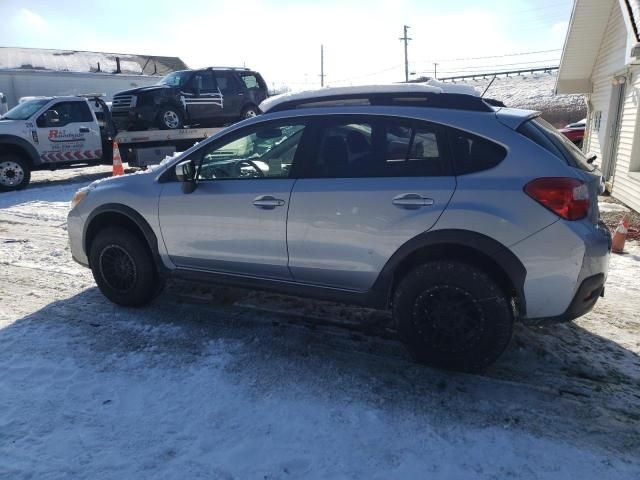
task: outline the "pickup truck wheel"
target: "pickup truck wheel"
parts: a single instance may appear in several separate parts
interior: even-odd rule
[[[157,273],[152,256],[141,239],[126,229],[115,227],[110,227],[99,232],[91,244],[89,257],[92,272],[95,280],[100,290],[108,299],[117,304],[132,307],[141,306],[150,302],[161,290],[162,285]]]
[[[242,119],[246,119],[255,117],[259,114],[257,106],[249,105],[244,108],[241,115]]]
[[[31,170],[28,162],[16,155],[11,154],[0,157],[0,191],[6,191],[19,190],[24,188],[30,183]]]
[[[159,112],[158,117],[158,124],[160,129],[172,130],[173,129],[179,129],[183,127],[183,116],[179,109],[175,107],[165,107]]]
[[[436,261],[423,264],[412,271],[402,280],[394,295],[394,316],[398,326],[399,334],[417,361],[442,368],[471,372],[480,371],[494,362],[504,351],[511,340],[514,316],[511,304],[500,287],[483,271],[473,266],[455,261]]]

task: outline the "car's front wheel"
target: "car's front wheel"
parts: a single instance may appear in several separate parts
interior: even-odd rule
[[[182,128],[184,124],[182,112],[176,107],[171,106],[169,107],[164,107],[158,114],[158,126],[162,129],[170,130]]]
[[[90,265],[95,280],[100,290],[108,299],[117,304],[125,306],[141,306],[151,301],[160,290],[161,283],[152,256],[142,239],[124,228],[110,227],[98,232],[90,247]]]
[[[488,275],[477,267],[457,261],[433,261],[421,265],[406,275],[400,283],[394,295],[394,316],[398,326],[399,334],[417,361],[443,368],[464,371],[479,371],[493,363],[506,349],[512,336],[513,322],[513,311],[510,301],[497,283]]]

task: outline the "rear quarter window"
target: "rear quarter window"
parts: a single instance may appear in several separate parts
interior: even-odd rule
[[[463,175],[487,170],[495,167],[503,161],[507,154],[507,150],[499,144],[476,135],[449,127],[449,136],[451,145],[451,149],[455,167],[456,175]]]
[[[588,163],[587,159],[579,148],[549,123],[540,118],[535,118],[524,123],[519,127],[517,131],[538,145],[564,161],[569,165],[584,171],[591,172],[595,170],[595,166]]]

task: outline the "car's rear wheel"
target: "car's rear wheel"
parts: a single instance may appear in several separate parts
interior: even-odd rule
[[[171,106],[169,107],[164,107],[158,114],[158,124],[159,128],[169,130],[182,128],[184,124],[182,112],[176,107]]]
[[[159,292],[162,284],[157,272],[152,256],[142,239],[125,229],[114,227],[103,229],[97,234],[90,247],[90,264],[95,281],[103,294],[114,303],[125,306],[141,306],[151,301]]]
[[[510,342],[513,326],[513,311],[510,301],[497,283],[483,271],[473,266],[457,261],[432,261],[419,266],[404,277],[394,294],[394,314],[400,336],[417,361],[442,368],[464,371],[479,371],[491,364],[502,354]]]
[[[28,162],[18,155],[8,154],[0,157],[0,191],[9,191],[24,189],[30,182],[31,170]]]

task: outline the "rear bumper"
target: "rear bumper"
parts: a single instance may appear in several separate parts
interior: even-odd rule
[[[611,238],[608,229],[600,225],[594,225],[586,220],[574,222],[559,220],[557,222],[511,247],[511,251],[520,259],[527,272],[524,284],[524,291],[527,309],[522,321],[526,323],[540,323],[556,321],[568,321],[586,313],[594,306],[606,280],[610,255]],[[589,294],[600,288],[595,297]]]
[[[524,323],[535,325],[550,324],[568,322],[580,317],[592,310],[599,298],[604,296],[604,287],[606,279],[604,272],[587,278],[583,281],[566,311],[557,316],[545,318],[529,319],[524,319]]]

